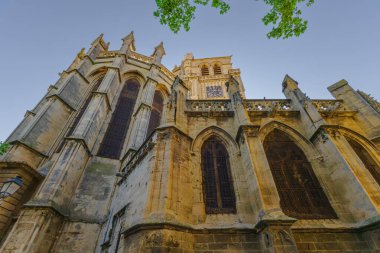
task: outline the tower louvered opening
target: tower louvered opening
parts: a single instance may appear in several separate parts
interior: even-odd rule
[[[201,72],[202,76],[206,76],[209,75],[209,68],[205,65],[203,65],[201,69]]]
[[[222,74],[221,67],[220,66],[216,64],[216,66],[215,64],[213,69],[214,71],[214,75],[221,75]]]

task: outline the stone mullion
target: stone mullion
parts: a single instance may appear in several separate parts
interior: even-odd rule
[[[263,212],[267,214],[273,211],[277,211],[281,210],[280,203],[280,199],[271,171],[269,163],[268,163],[264,148],[262,143],[258,136],[254,136],[246,133],[247,139],[247,144],[249,152],[251,156],[254,173],[256,175],[258,188]]]
[[[280,204],[280,199],[265,152],[263,145],[258,135],[258,128],[251,126],[243,126],[243,132],[241,137],[243,144],[247,147],[251,162],[255,177],[253,184],[258,186],[258,194],[260,195],[257,199],[262,203],[256,203],[259,205],[258,209],[258,221],[256,227],[260,232],[262,248],[270,252],[276,253],[285,252],[298,252],[295,243],[290,227],[297,220],[287,216],[282,212]]]
[[[328,129],[327,133],[330,139],[334,146],[338,149],[340,154],[347,167],[351,169],[348,170],[359,183],[365,190],[363,192],[370,201],[376,210],[377,214],[380,214],[380,187],[372,176],[368,170],[365,165],[357,155],[353,149],[343,135],[337,130],[332,129]],[[352,194],[353,199],[355,194]],[[377,156],[376,158],[372,159],[377,160]],[[348,178],[346,182],[349,182]],[[359,197],[361,198],[365,196]],[[346,176],[349,177],[349,175]]]

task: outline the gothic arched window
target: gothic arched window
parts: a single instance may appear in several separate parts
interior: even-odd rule
[[[357,155],[371,174],[380,186],[380,168],[379,166],[368,152],[368,151],[364,149],[361,145],[352,139],[350,138],[346,138],[348,142]]]
[[[203,192],[205,205],[207,214],[224,213],[236,213],[236,207],[234,189],[231,174],[228,152],[222,142],[217,137],[211,137],[203,144],[201,152],[203,181]]]
[[[209,75],[209,70],[207,66],[205,65],[203,65],[201,69],[201,72],[202,76],[206,76]]]
[[[329,202],[314,173],[310,163],[301,149],[282,131],[276,129],[267,135],[264,142],[264,148],[270,167],[280,198],[280,205],[284,213],[289,216],[300,219],[318,219],[337,218],[336,214]]]
[[[160,91],[156,90],[154,95],[151,113],[150,117],[149,122],[147,133],[147,138],[160,124],[163,108],[163,105],[164,99]]]
[[[130,121],[133,111],[138,94],[140,86],[137,80],[131,79],[125,82],[123,87],[108,127],[106,132],[104,136],[97,155],[100,156],[114,159],[118,159],[120,155],[129,126]]]
[[[222,74],[221,67],[217,64],[215,64],[213,69],[214,71],[214,75],[218,75]]]

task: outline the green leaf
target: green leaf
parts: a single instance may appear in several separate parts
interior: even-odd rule
[[[267,37],[277,39],[281,38],[285,39],[296,36],[297,37],[304,33],[307,28],[307,21],[301,18],[302,12],[298,5],[304,2],[307,8],[314,3],[314,0],[261,0],[266,4],[272,7],[270,11],[261,19],[266,26],[273,25],[271,31],[267,33]],[[161,24],[166,25],[175,33],[178,33],[183,27],[187,32],[190,28],[190,23],[195,17],[195,13],[197,6],[210,6],[219,10],[220,15],[230,11],[230,5],[222,0],[156,0],[157,9],[152,14],[159,19]]]
[[[1,140],[0,142],[0,155],[3,155],[8,149],[10,145],[7,143],[3,143]]]

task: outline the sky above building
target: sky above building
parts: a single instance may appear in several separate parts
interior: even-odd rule
[[[240,68],[247,98],[285,98],[280,88],[284,75],[288,74],[299,82],[299,87],[311,98],[332,98],[326,88],[330,85],[344,78],[355,88],[362,90],[380,100],[380,83],[377,75],[380,69],[380,0],[315,0],[315,4],[309,8],[305,8],[303,17],[309,21],[309,28],[301,37],[284,40],[267,40],[266,33],[271,29],[263,25],[261,19],[269,9],[261,0],[240,0],[228,1],[231,5],[230,11],[224,15],[219,15],[215,9],[208,7],[199,7],[189,32],[182,31],[174,35],[167,27],[159,24],[159,20],[153,16],[155,0],[111,0],[107,1],[93,0],[0,0],[0,47],[1,51],[0,72],[0,140],[5,140],[22,119],[26,110],[31,110],[46,92],[49,85],[54,84],[58,79],[58,73],[67,68],[82,47],[88,48],[90,44],[100,33],[104,33],[104,39],[111,43],[110,50],[120,49],[122,38],[133,30],[135,35],[137,53],[148,55],[152,54],[154,47],[163,41],[166,52],[162,63],[171,70],[175,64],[179,65],[187,52],[192,52],[195,58],[231,55],[234,68]]]

